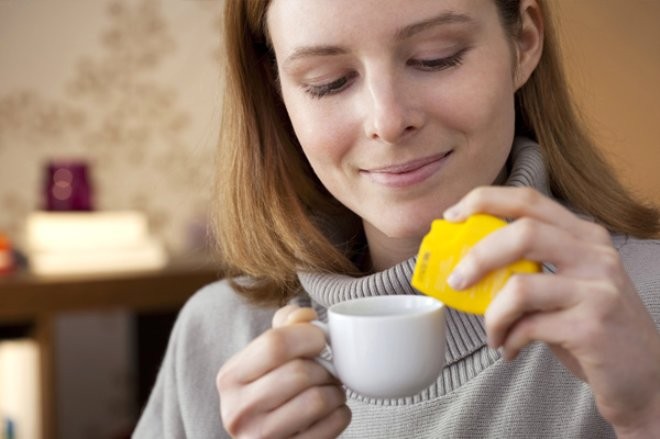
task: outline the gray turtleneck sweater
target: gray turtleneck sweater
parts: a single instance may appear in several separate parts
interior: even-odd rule
[[[348,402],[353,414],[352,422],[342,436],[348,438],[601,438],[614,437],[614,432],[598,413],[589,386],[569,373],[542,343],[531,344],[512,362],[503,362],[498,352],[487,348],[483,318],[448,309],[446,366],[436,382],[418,395],[397,399],[381,399],[365,398],[348,390]],[[166,354],[153,391],[134,434],[134,438],[229,438],[222,426],[215,377],[223,362],[268,328],[275,310],[256,308],[247,304],[234,292],[226,281],[220,281],[201,289],[183,308],[174,327]],[[415,262],[413,258],[382,272],[359,278],[328,274],[300,273],[299,278],[307,296],[300,298],[300,303],[312,305],[324,320],[326,308],[337,302],[353,298],[383,294],[417,294],[409,284]],[[657,262],[660,258],[660,242],[639,240],[624,236],[613,236],[613,241],[648,310],[660,328],[660,273]],[[517,139],[512,152],[512,168],[506,185],[530,186],[549,195],[547,178],[539,147],[528,140]]]

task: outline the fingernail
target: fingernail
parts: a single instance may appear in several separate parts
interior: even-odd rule
[[[453,289],[458,290],[462,289],[465,285],[466,283],[465,279],[461,273],[457,270],[456,270],[451,273],[447,279],[447,282]]]
[[[455,221],[460,219],[460,209],[457,204],[447,209],[443,214],[443,218],[446,220],[451,221]]]

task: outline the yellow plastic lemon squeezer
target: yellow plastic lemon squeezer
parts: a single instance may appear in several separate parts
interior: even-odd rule
[[[443,220],[436,220],[432,223],[430,232],[424,237],[419,250],[416,264],[411,283],[413,287],[423,293],[439,300],[448,306],[467,313],[484,314],[493,297],[503,286],[509,277],[515,273],[532,273],[541,271],[540,264],[526,260],[518,261],[488,274],[477,283],[469,288],[458,291],[450,287],[446,280],[463,256],[482,238],[507,224],[501,219],[487,214],[477,214],[460,223],[454,223]]]

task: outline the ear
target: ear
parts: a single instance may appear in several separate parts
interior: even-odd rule
[[[537,66],[541,57],[543,51],[544,33],[544,17],[540,6],[536,0],[521,0],[520,9],[521,24],[518,35],[514,37],[514,45],[516,53],[515,88],[517,90],[525,84]]]

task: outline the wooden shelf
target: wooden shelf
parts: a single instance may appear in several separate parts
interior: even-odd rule
[[[207,260],[195,259],[174,261],[162,270],[59,277],[48,277],[36,276],[26,272],[11,274],[0,278],[0,322],[31,319],[38,315],[79,310],[125,308],[135,311],[147,311],[165,309],[180,306],[200,287],[220,278],[220,271]]]

